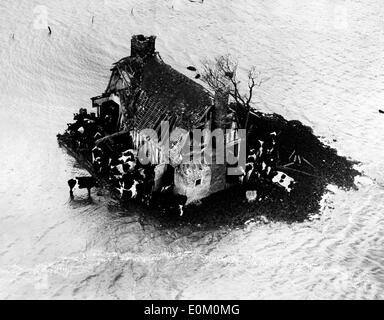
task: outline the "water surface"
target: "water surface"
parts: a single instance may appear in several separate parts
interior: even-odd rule
[[[384,117],[377,112],[383,107],[384,95],[383,85],[384,14],[381,0],[358,1],[240,0],[207,0],[202,4],[186,1],[126,1],[17,1],[3,0],[0,5],[0,129],[0,298],[93,298],[122,299],[235,298],[254,299],[277,298],[329,299],[348,298],[383,299],[384,277],[383,225],[384,197],[384,143]],[[139,223],[140,209],[121,212],[107,195],[93,195],[93,203],[86,201],[86,192],[79,194],[76,201],[70,201],[66,180],[84,172],[73,159],[57,146],[56,133],[63,130],[79,107],[90,107],[90,97],[100,94],[106,88],[111,64],[130,53],[130,36],[137,33],[157,35],[157,47],[163,59],[181,72],[188,72],[185,67],[219,54],[230,53],[239,59],[243,71],[253,64],[269,79],[257,93],[256,106],[263,111],[280,113],[288,119],[297,119],[312,127],[314,132],[343,155],[362,162],[360,169],[368,176],[359,185],[359,191],[337,191],[328,195],[320,220],[295,224],[250,225],[245,228],[198,231],[170,229]],[[46,5],[52,36],[46,30],[34,28],[37,15],[34,11],[37,5]]]

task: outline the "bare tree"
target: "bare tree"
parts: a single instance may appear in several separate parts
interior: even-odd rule
[[[251,109],[251,103],[253,96],[254,90],[256,87],[260,87],[263,81],[259,72],[253,66],[248,72],[248,78],[247,89],[245,93],[240,93],[240,82],[237,77],[237,71],[238,63],[228,55],[216,57],[213,61],[205,60],[203,63],[202,80],[207,83],[209,87],[215,91],[227,91],[237,104],[242,105],[245,109],[247,113],[246,118],[243,125],[246,130],[248,127],[249,117]]]

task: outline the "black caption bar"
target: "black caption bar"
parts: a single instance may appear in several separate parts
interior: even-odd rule
[[[297,319],[304,318],[308,320],[308,316],[315,313],[317,317],[326,318],[330,312],[328,306],[332,306],[332,313],[339,307],[344,316],[348,313],[354,313],[360,309],[364,308],[364,315],[374,310],[375,306],[382,311],[383,301],[369,302],[365,301],[269,301],[231,300],[191,301],[157,300],[103,301],[99,300],[87,301],[56,301],[0,301],[0,306],[3,311],[9,307],[9,313],[16,317],[24,313],[30,318],[35,314],[39,319],[47,317],[51,320],[60,314],[60,318],[69,319],[79,318],[84,319],[96,318],[125,320],[136,319],[242,319],[264,319],[263,315],[268,314],[267,319],[275,318],[280,319],[292,318]]]

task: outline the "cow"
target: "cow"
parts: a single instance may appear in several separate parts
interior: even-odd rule
[[[96,146],[92,149],[92,165],[93,165],[96,172],[99,173],[100,173],[102,165],[103,152],[101,148]]]
[[[84,177],[76,177],[68,180],[68,184],[70,189],[70,195],[72,199],[73,197],[73,189],[76,187],[80,189],[84,189],[86,188],[88,192],[88,197],[91,197],[91,189],[94,187],[98,186],[96,179],[91,176],[86,176]]]
[[[138,197],[139,191],[138,193],[139,187],[139,181],[135,180],[133,180],[132,183],[131,183],[127,185],[125,182],[121,181],[120,182],[120,187],[115,189],[119,191],[121,200],[122,199],[134,199]],[[129,186],[130,184],[130,188]]]
[[[92,150],[92,161],[93,163],[96,158],[101,158],[103,156],[103,152],[101,148],[97,146],[95,146]]]
[[[124,151],[120,157],[119,156],[119,160],[125,163],[129,161],[135,161],[135,156],[134,151],[133,149],[129,149],[125,151]]]
[[[130,160],[124,163],[124,167],[126,168],[127,172],[132,172],[136,167],[136,162],[133,160],[134,161]]]
[[[260,140],[258,140],[258,141],[260,145],[260,146],[257,152],[256,156],[258,157],[262,157],[264,152],[264,146],[263,148],[264,141]]]
[[[141,181],[142,183],[138,186],[142,188],[138,191],[141,195],[141,200],[144,202],[149,203],[149,202],[151,198],[152,190],[154,183],[155,174],[154,170],[155,166],[150,164],[144,165],[140,165],[139,163],[139,167],[132,173],[130,173],[135,179]]]
[[[135,198],[137,197],[138,193],[137,187],[139,183],[137,180],[134,180],[131,186],[128,190],[129,193],[130,191],[130,198],[134,199]]]
[[[122,175],[126,173],[125,169],[123,164],[119,164],[115,166],[112,166],[111,168],[112,170],[115,169]]]
[[[111,168],[116,166],[120,164],[124,164],[124,162],[118,159],[115,159],[117,158],[113,155],[112,154],[110,158],[109,156],[109,159],[108,164]]]
[[[251,149],[247,158],[247,162],[255,162],[256,160],[256,153],[255,149]]]
[[[276,171],[272,179],[272,182],[277,184],[282,187],[289,193],[291,192],[292,188],[295,183],[294,179],[285,174],[284,172]]]
[[[247,163],[246,164],[244,176],[246,176],[243,178],[246,178],[242,181],[247,182],[248,182],[250,177],[255,169],[254,164],[255,163],[249,162]]]

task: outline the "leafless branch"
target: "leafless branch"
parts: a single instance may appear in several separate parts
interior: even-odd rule
[[[263,82],[259,73],[254,66],[249,70],[248,75],[247,93],[241,95],[240,82],[237,78],[237,71],[238,63],[228,55],[216,57],[213,61],[203,60],[202,80],[206,82],[210,88],[216,91],[227,91],[234,101],[238,104],[243,106],[247,110],[247,114],[244,126],[247,129],[249,118],[249,114],[251,110],[251,104],[255,88],[261,86]]]

